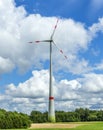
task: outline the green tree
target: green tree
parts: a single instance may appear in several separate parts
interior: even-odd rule
[[[0,109],[0,129],[9,129],[13,128],[11,129],[20,128],[26,128],[30,127],[31,123],[31,122],[28,115],[20,113],[14,112],[8,112],[4,110]]]
[[[97,120],[99,121],[103,121],[103,110],[99,110],[101,111],[98,111],[97,116]]]
[[[90,114],[89,109],[85,108],[87,109],[80,108],[78,109],[76,109],[75,112],[79,114],[78,115],[80,119],[80,121],[88,121],[89,120],[89,116]]]

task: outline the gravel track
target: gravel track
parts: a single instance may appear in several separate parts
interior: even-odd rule
[[[29,128],[75,128],[75,127],[83,125],[84,124],[79,124],[73,123],[75,124],[71,123],[34,123],[36,124],[31,124],[31,127]]]

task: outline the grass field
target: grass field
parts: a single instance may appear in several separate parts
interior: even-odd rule
[[[26,130],[102,130],[103,130],[103,122],[83,122],[81,123],[80,121],[79,123],[75,123],[74,124],[78,124],[77,127],[73,128],[30,128]],[[26,129],[15,129],[18,130],[24,130]],[[59,123],[56,123],[53,125],[58,124],[59,126]],[[68,124],[66,123],[64,123],[64,125]],[[73,124],[73,123],[67,123],[69,124]],[[63,124],[63,123],[62,122],[62,124]],[[39,125],[39,124],[38,123],[38,125]],[[14,130],[14,129],[13,128],[13,130]]]

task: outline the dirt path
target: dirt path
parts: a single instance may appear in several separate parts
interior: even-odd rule
[[[73,123],[75,124],[71,123],[70,124],[68,123],[69,124],[65,123],[56,123],[58,124],[52,123],[34,123],[36,124],[32,124],[30,128],[74,128],[78,126],[79,126],[84,124],[77,124]]]

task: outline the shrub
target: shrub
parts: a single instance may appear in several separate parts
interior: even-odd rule
[[[1,109],[0,112],[0,129],[9,129],[13,128],[11,129],[18,128],[26,128],[30,127],[31,123],[31,122],[28,115],[20,113],[14,112],[8,112],[4,110]]]

